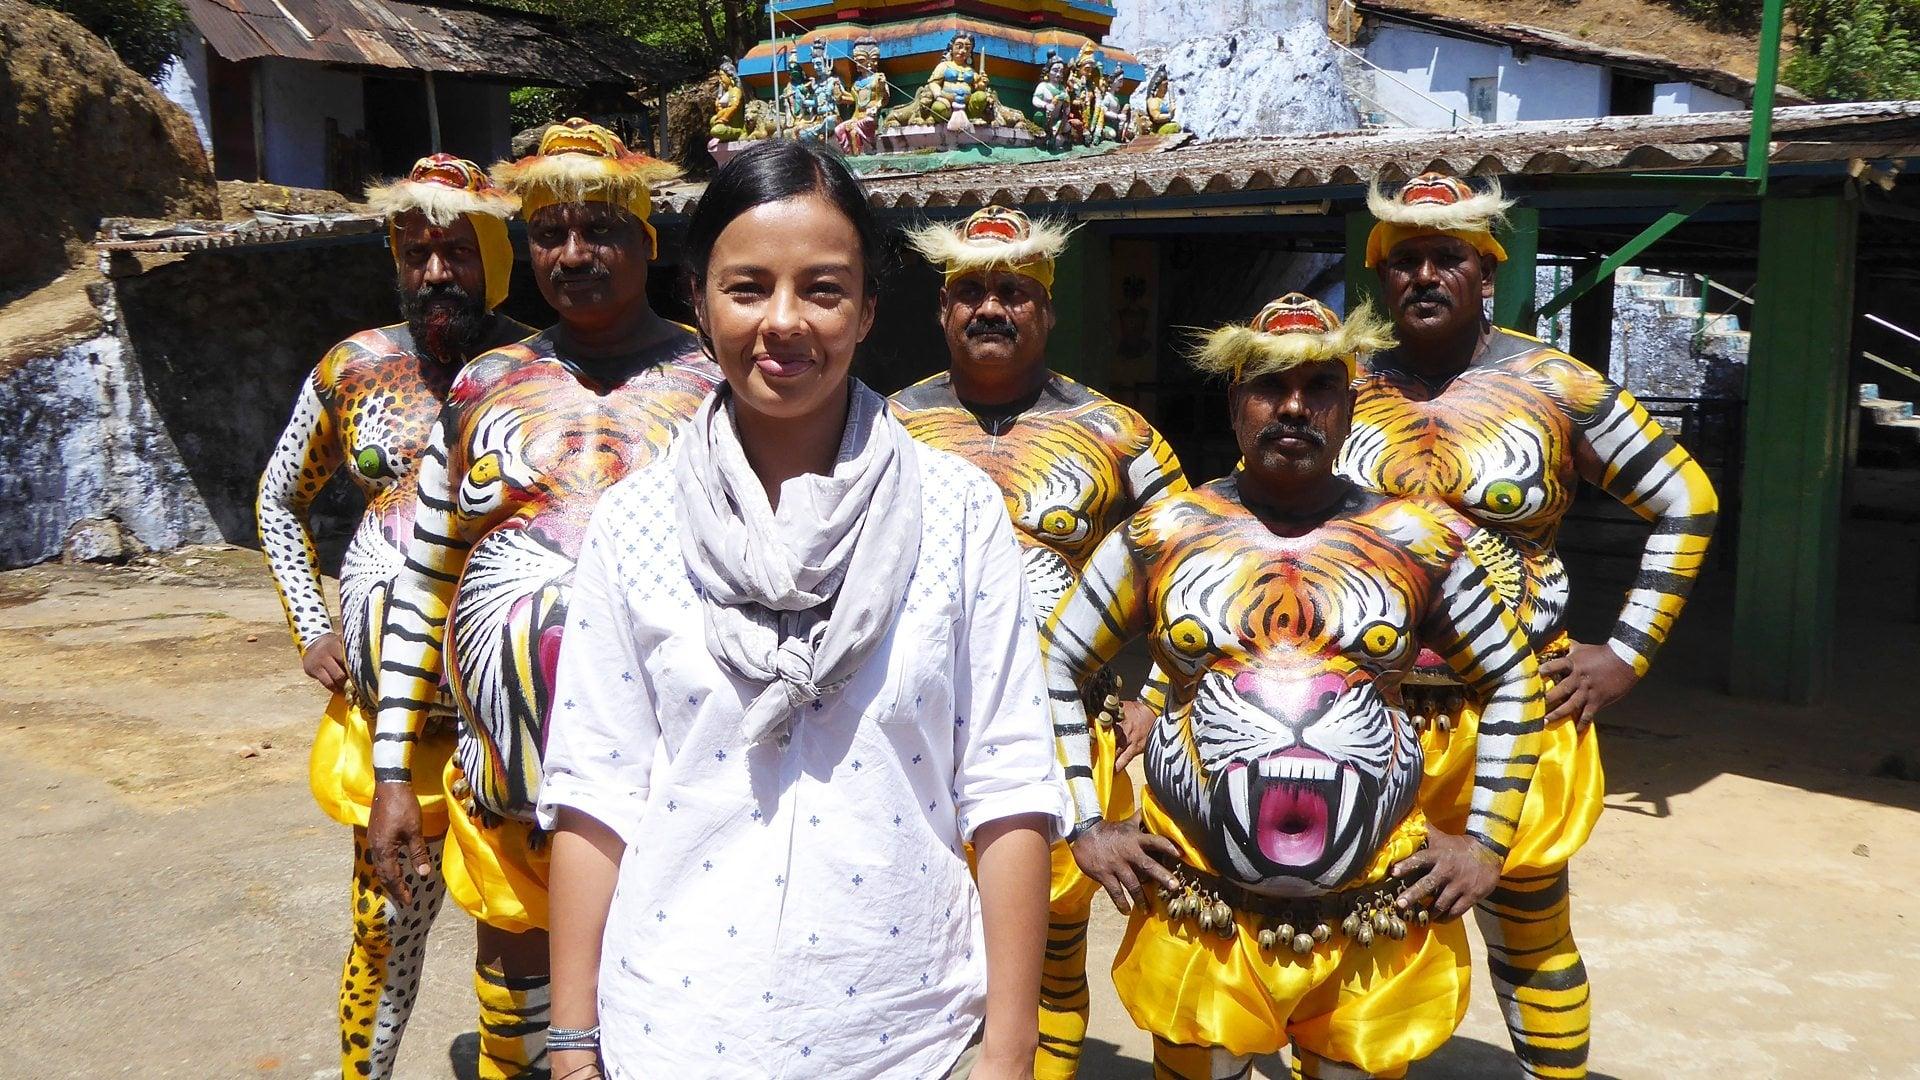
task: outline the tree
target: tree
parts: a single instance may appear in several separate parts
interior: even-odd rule
[[[592,25],[615,31],[683,58],[704,69],[718,64],[722,59],[737,59],[765,36],[767,29],[767,0],[505,0],[513,6],[551,15],[570,25]]]
[[[156,77],[177,53],[181,31],[187,26],[187,17],[178,0],[30,0],[33,4],[61,12],[109,44],[126,65],[150,80]]]
[[[1815,96],[1839,100],[1873,100],[1920,97],[1920,0],[1795,0],[1790,6],[1795,25],[1795,51],[1785,68],[1786,79],[1793,86]]]

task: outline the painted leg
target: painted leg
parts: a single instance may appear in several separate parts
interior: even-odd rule
[[[1091,897],[1076,895],[1063,898],[1061,905],[1049,910],[1048,940],[1042,969],[1039,1023],[1039,1045],[1035,1065],[1035,1080],[1075,1080],[1088,1024],[1090,995],[1086,971],[1088,930]]]
[[[341,1073],[346,1080],[385,1079],[392,1073],[401,1038],[416,998],[424,960],[427,933],[445,895],[445,886],[438,869],[444,836],[427,840],[435,872],[425,880],[408,873],[413,902],[404,906],[394,904],[381,887],[372,865],[365,829],[356,828],[353,896],[353,940],[343,968],[340,995],[341,1019]]]
[[[1368,1080],[1373,1077],[1404,1077],[1405,1070],[1401,1069],[1389,1074],[1371,1074],[1352,1065],[1323,1057],[1295,1046],[1293,1052],[1292,1077],[1296,1080]]]
[[[1530,877],[1503,877],[1496,889],[1475,913],[1487,945],[1490,976],[1525,1077],[1547,1080],[1576,1080],[1587,1075],[1590,1017],[1590,995],[1587,975],[1571,930],[1567,868],[1563,866],[1556,871]]]
[[[1153,1080],[1251,1080],[1253,1058],[1233,1055],[1223,1048],[1171,1043],[1156,1035],[1154,1041]]]
[[[549,1020],[549,979],[547,975],[508,975],[495,965],[483,963],[476,965],[474,984],[480,1007],[478,1069],[479,1080],[545,1080],[548,1074],[545,1044]]]

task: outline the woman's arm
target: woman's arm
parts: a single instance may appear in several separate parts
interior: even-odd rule
[[[551,1023],[555,1028],[590,1029],[598,1026],[597,983],[602,939],[625,845],[611,828],[586,813],[565,806],[558,808],[552,842],[549,888],[550,903]],[[554,1050],[550,1062],[552,1077],[582,1080],[594,1074],[586,1067],[597,1062],[597,1053],[585,1050]]]
[[[987,821],[974,834],[978,886],[981,896],[988,979],[985,1025],[979,1061],[972,1074],[973,1080],[1031,1077],[1038,1045],[1037,1010],[1043,956],[1046,948],[1050,878],[1049,839],[1052,825],[1044,814],[1024,814]],[[556,966],[555,1015],[559,1016],[559,986]]]

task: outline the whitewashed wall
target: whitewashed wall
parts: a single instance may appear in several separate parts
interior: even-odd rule
[[[210,161],[213,151],[210,133],[211,107],[209,93],[205,42],[197,33],[190,30],[181,35],[178,55],[168,63],[155,81],[162,94],[187,114]]]

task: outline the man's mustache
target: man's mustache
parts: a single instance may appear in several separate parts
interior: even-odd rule
[[[450,282],[442,284],[425,284],[414,293],[415,304],[423,306],[435,302],[447,302],[457,304],[471,303],[473,298],[466,290],[456,283]]]
[[[550,279],[553,284],[571,283],[607,279],[610,275],[610,270],[596,263],[583,268],[570,268],[557,265],[550,273]]]
[[[1318,447],[1324,447],[1327,443],[1327,436],[1324,431],[1309,424],[1293,424],[1275,420],[1264,426],[1258,436],[1259,441],[1264,442],[1285,438],[1294,438],[1309,442]]]
[[[1410,307],[1418,304],[1427,303],[1448,306],[1452,306],[1452,298],[1442,286],[1425,286],[1410,290],[1403,302],[1403,307]]]
[[[1016,342],[1020,332],[1011,320],[1003,318],[978,317],[968,322],[964,332],[966,337],[971,338],[989,335],[1002,335]]]

